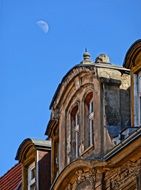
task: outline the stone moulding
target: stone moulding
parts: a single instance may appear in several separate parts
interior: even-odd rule
[[[71,189],[72,190],[76,188],[76,186],[81,184],[84,180],[88,180],[90,185],[93,186],[94,186],[95,178],[96,173],[92,163],[90,161],[82,160],[77,160],[66,166],[56,179],[52,185],[51,190],[67,190]]]

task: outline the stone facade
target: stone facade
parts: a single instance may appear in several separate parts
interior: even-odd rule
[[[114,190],[118,189],[123,190],[133,190],[141,188],[140,159],[141,154],[137,152],[141,149],[141,132],[140,128],[131,128],[131,123],[130,106],[131,98],[130,94],[131,90],[131,84],[130,71],[128,68],[120,67],[110,64],[108,56],[103,54],[96,58],[96,62],[90,61],[90,54],[87,52],[83,54],[84,61],[74,67],[65,75],[60,84],[50,105],[51,111],[51,116],[46,133],[52,141],[52,170],[51,174],[52,178],[52,184],[51,189],[56,190],[78,190],[82,189],[109,190]]]
[[[93,62],[90,58],[90,54],[86,51],[83,55],[83,60],[77,65],[72,68],[63,78],[57,89],[50,105],[51,115],[45,134],[49,137],[47,141],[39,141],[31,139],[25,139],[19,148],[16,157],[22,165],[22,189],[26,190],[29,182],[28,177],[28,169],[33,161],[35,164],[36,174],[32,179],[34,187],[38,190],[127,190],[141,190],[141,40],[138,40],[130,47],[126,55],[123,67],[112,65],[108,56],[104,54],[100,54]]]

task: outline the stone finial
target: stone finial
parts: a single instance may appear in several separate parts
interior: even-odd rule
[[[87,48],[85,48],[85,52],[83,54],[83,60],[86,61],[90,61],[90,54],[87,50]]]
[[[108,55],[104,54],[100,54],[95,60],[95,63],[104,63],[109,64],[110,63],[110,59],[109,59]]]
[[[85,64],[90,64],[91,62],[90,58],[91,56],[89,52],[88,52],[86,48],[85,47],[85,52],[83,54],[83,61],[80,63]]]

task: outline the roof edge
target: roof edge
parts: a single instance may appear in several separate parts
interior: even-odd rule
[[[51,141],[49,140],[39,140],[28,138],[27,138],[23,140],[18,149],[16,155],[15,160],[19,160],[21,159],[21,155],[24,150],[26,149],[30,149],[31,146],[33,146],[38,150],[50,150],[51,148]]]
[[[135,55],[132,55],[131,54],[135,52],[132,51],[136,51],[136,48],[138,45],[139,44],[141,44],[141,39],[136,40],[132,45],[131,45],[126,53],[123,64],[123,67],[129,68],[128,65],[128,61],[129,57],[131,59],[133,56]],[[141,49],[141,45],[140,45],[140,49]],[[131,57],[131,58],[130,57],[130,55],[131,55]]]
[[[53,104],[55,100],[57,97],[58,93],[61,88],[62,83],[64,82],[66,78],[73,70],[74,69],[82,67],[88,68],[93,67],[99,67],[113,69],[123,70],[128,72],[129,71],[131,70],[125,68],[121,66],[110,64],[100,63],[90,62],[89,64],[85,64],[81,63],[76,65],[69,70],[64,76],[58,86],[51,101],[49,108],[51,110],[53,106]]]

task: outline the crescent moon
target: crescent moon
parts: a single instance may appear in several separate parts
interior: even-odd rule
[[[45,33],[47,33],[49,29],[48,23],[47,22],[43,20],[39,20],[39,22],[38,20],[36,24],[41,28],[41,30]]]

